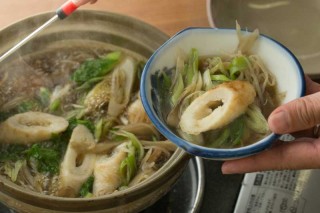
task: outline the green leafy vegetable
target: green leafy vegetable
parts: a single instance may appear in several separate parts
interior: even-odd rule
[[[17,111],[18,113],[22,113],[30,111],[39,111],[39,109],[41,109],[40,103],[35,100],[28,100],[23,102],[17,107]]]
[[[103,77],[98,77],[92,78],[87,81],[80,86],[75,89],[77,90],[87,90],[91,88],[97,83],[103,80],[104,79],[104,75]]]
[[[94,180],[94,176],[90,176],[87,180],[81,187],[79,193],[81,197],[91,197],[92,195],[93,186]]]
[[[94,78],[105,76],[108,73],[115,67],[115,65],[119,63],[121,55],[121,52],[117,51],[113,52],[112,52],[101,58],[92,60],[85,61],[72,75],[71,79],[77,83],[78,84],[82,84]]]
[[[16,161],[24,158],[24,156],[20,154],[27,148],[27,147],[23,145],[7,145],[9,146],[5,149],[2,149],[0,152],[0,161],[3,162],[7,161],[11,161],[15,162]]]
[[[56,174],[59,172],[60,158],[61,157],[57,150],[52,149],[43,147],[42,148],[40,144],[34,144],[27,150],[23,152],[26,154],[28,160],[32,159],[31,158],[35,160],[37,164],[37,168],[39,172],[48,172],[51,174]]]
[[[74,117],[73,117],[69,119],[69,125],[67,131],[71,133],[74,128],[79,124],[81,124],[85,126],[93,133],[95,132],[95,126],[90,120],[78,119]]]

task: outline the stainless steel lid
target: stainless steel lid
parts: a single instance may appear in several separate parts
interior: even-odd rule
[[[242,28],[246,28],[249,30],[259,29],[260,33],[264,34],[271,37],[280,42],[292,51],[300,61],[306,74],[307,74],[314,78],[320,78],[320,28],[318,25],[320,18],[320,2],[316,0],[305,1],[303,0],[257,0],[253,1],[229,0],[222,1],[218,0],[207,0],[207,7],[209,21],[211,25],[220,28],[234,28],[236,19],[238,21]]]

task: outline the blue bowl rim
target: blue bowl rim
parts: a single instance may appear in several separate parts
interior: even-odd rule
[[[272,145],[272,142],[276,140],[280,135],[272,133],[257,143],[242,147],[229,149],[217,148],[210,148],[194,144],[183,139],[176,135],[154,114],[152,109],[148,102],[147,97],[146,81],[148,76],[148,71],[151,64],[156,56],[164,47],[178,39],[180,35],[192,30],[227,31],[235,31],[235,29],[223,28],[197,27],[189,27],[184,29],[177,33],[168,40],[157,49],[151,56],[148,60],[144,68],[141,76],[140,87],[140,94],[143,106],[148,116],[157,129],[168,139],[184,150],[193,155],[205,158],[219,160],[223,160],[234,159],[244,157],[255,154],[268,148]],[[268,36],[260,33],[260,37],[264,37],[280,47],[289,54],[292,59],[293,63],[297,66],[298,74],[300,77],[301,90],[298,98],[304,96],[306,88],[304,73],[303,69],[300,63],[293,53],[285,46],[283,44]],[[243,32],[249,32],[251,31],[245,30],[240,30]]]

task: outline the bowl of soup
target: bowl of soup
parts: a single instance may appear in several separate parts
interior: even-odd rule
[[[160,132],[178,146],[191,154],[205,158],[220,160],[226,160],[244,157],[260,152],[268,148],[280,136],[271,132],[268,126],[267,119],[271,112],[278,106],[300,97],[305,93],[305,84],[303,70],[298,60],[286,47],[271,38],[259,34],[258,30],[251,32],[241,30],[238,24],[235,29],[199,28],[188,28],[178,33],[165,43],[150,57],[143,71],[141,85],[141,94],[142,102],[150,119]]]
[[[52,25],[0,64],[0,201],[17,212],[138,212],[151,205],[168,192],[178,179],[188,163],[189,155],[165,138],[153,125],[147,116],[142,105],[139,90],[142,69],[147,59],[168,37],[156,28],[127,16],[105,12],[81,10],[75,13],[67,19]],[[3,53],[40,24],[52,17],[53,13],[45,13],[22,20],[0,31],[1,53]]]

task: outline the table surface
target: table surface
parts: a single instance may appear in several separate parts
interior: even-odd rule
[[[135,17],[152,25],[160,29],[164,32],[171,36],[177,32],[187,27],[194,26],[209,26],[206,10],[206,0],[162,0],[158,1],[150,0],[98,0],[97,4],[83,6],[81,9],[85,9],[102,10],[119,13]],[[30,16],[41,13],[50,11],[54,11],[67,0],[1,0],[0,7],[0,29],[15,22]]]

